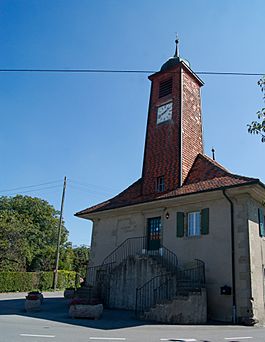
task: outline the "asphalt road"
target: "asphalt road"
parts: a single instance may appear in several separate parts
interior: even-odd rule
[[[95,341],[102,342],[106,341],[151,342],[169,341],[184,342],[249,342],[265,342],[265,328],[261,327],[245,327],[239,326],[217,325],[186,326],[182,325],[164,325],[152,324],[142,321],[136,320],[131,312],[115,310],[105,310],[102,319],[98,320],[73,319],[68,316],[68,309],[67,302],[63,297],[61,292],[55,293],[44,293],[45,299],[40,312],[30,313],[26,313],[24,309],[24,298],[25,294],[0,294],[0,342],[79,342],[88,342]]]

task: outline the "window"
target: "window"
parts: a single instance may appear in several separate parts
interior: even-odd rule
[[[157,192],[161,192],[165,191],[165,187],[164,176],[161,176],[157,178],[156,188]]]
[[[177,212],[176,219],[176,236],[179,238],[185,237],[205,235],[209,234],[209,208],[204,208],[199,211],[186,213],[182,212]]]
[[[161,98],[165,96],[170,95],[172,92],[172,79],[173,78],[169,79],[160,83],[159,88],[159,98]]]
[[[200,212],[192,212],[188,213],[188,223],[187,236],[200,236],[201,219],[201,215]]]

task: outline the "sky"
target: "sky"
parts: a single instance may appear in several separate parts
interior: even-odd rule
[[[112,197],[127,187],[141,176],[150,86],[147,74],[92,73],[88,74],[0,72],[0,148],[1,160],[0,195],[12,196],[18,193],[45,199],[59,210],[62,193],[63,177],[67,177],[64,216],[65,224],[69,232],[69,240],[75,245],[90,245],[92,223],[74,216],[74,213]],[[180,40],[180,55],[189,61],[193,71],[265,73],[264,15],[265,11],[265,0],[185,0],[0,0],[0,69],[62,69],[159,70],[162,64],[174,53],[176,32]],[[210,156],[212,147],[216,149],[216,160],[234,173],[258,178],[265,182],[264,159],[265,144],[260,143],[260,137],[250,135],[247,131],[247,124],[256,119],[256,112],[263,106],[262,95],[257,83],[259,76],[228,76],[200,75],[205,84],[202,90],[202,107],[204,142],[204,152]]]

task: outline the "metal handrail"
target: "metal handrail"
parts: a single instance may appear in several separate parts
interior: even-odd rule
[[[146,238],[145,236],[142,236],[138,237],[132,237],[128,238],[125,240],[118,246],[103,260],[102,264],[110,263],[115,261],[117,263],[121,262],[129,256],[135,255],[142,252],[143,249],[146,249]]]
[[[130,256],[141,255],[145,254],[151,256],[159,258],[161,264],[168,269],[173,272],[175,272],[178,265],[178,259],[175,253],[171,251],[166,247],[161,244],[159,249],[155,250],[147,250],[147,245],[148,243],[147,236],[142,236],[140,237],[134,237],[128,238],[124,241],[118,246],[104,259],[102,264],[106,264],[114,262],[118,264]]]
[[[103,264],[95,266],[92,266],[87,268],[86,279],[86,285],[89,286],[95,286],[97,283],[98,282],[100,273],[105,272],[103,273],[110,274],[112,270],[116,265],[114,261],[113,263]]]

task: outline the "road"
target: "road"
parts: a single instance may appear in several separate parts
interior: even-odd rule
[[[61,292],[55,293],[44,293],[45,299],[40,312],[28,313],[24,312],[24,298],[25,294],[0,294],[0,342],[91,342],[95,341],[102,342],[106,341],[113,342],[117,341],[136,342],[156,342],[165,341],[188,342],[253,342],[265,342],[265,328],[261,327],[251,327],[220,325],[203,325],[199,326],[169,325],[151,324],[147,322],[136,320],[130,312],[115,310],[105,310],[102,319],[98,320],[74,319],[68,317],[68,309],[67,302],[63,297]]]

